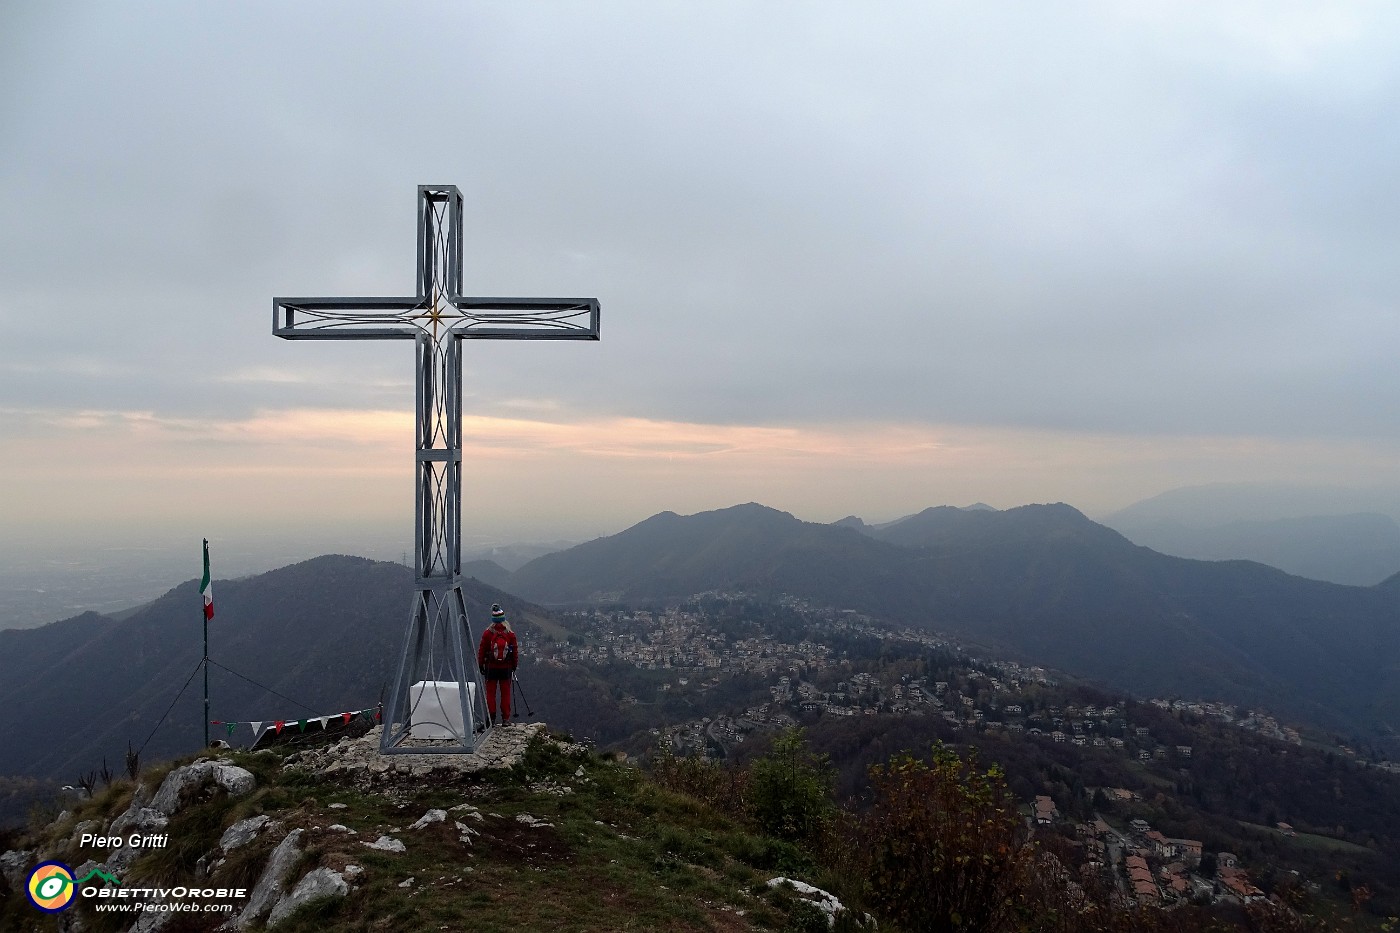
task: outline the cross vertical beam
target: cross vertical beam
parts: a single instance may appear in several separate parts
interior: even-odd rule
[[[427,334],[419,334],[415,342],[416,368],[416,470],[415,493],[416,581],[419,585],[454,581],[460,573],[460,557],[462,438],[461,425],[461,351],[457,340],[435,341]]]
[[[461,589],[462,396],[461,341],[469,339],[544,339],[599,340],[600,307],[597,299],[489,298],[466,297],[461,294],[462,198],[455,185],[423,185],[418,188],[416,295],[397,298],[275,298],[273,304],[273,334],[286,339],[413,339],[415,346],[415,591],[393,690],[385,707],[380,753],[463,753],[475,750],[483,690],[474,662],[474,638]],[[410,738],[442,737],[448,743],[431,746],[408,745]]]

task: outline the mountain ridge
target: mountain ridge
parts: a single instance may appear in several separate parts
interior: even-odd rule
[[[880,529],[803,522],[786,513],[752,503],[690,516],[662,513],[620,533],[530,562],[501,585],[543,605],[590,601],[646,602],[729,588],[770,596],[786,594],[880,614],[1145,695],[1218,696],[1248,705],[1263,704],[1330,727],[1370,730],[1400,715],[1400,692],[1386,666],[1400,663],[1400,610],[1388,587],[1357,587],[1303,579],[1253,561],[1206,562],[1164,555],[1141,546],[1062,502],[997,511],[935,507]]]
[[[0,703],[13,714],[0,724],[0,772],[70,778],[105,755],[110,764],[121,761],[129,742],[138,749],[151,733],[149,753],[164,756],[199,744],[203,718],[198,687],[188,689],[174,702],[177,685],[190,683],[202,655],[198,583],[190,579],[120,622],[87,614],[34,629],[0,631]],[[374,706],[391,681],[414,587],[412,570],[399,564],[342,555],[327,555],[237,580],[215,580],[215,616],[210,625],[212,719],[237,721],[272,720]],[[462,584],[470,616],[481,625],[491,603],[498,602],[528,631],[538,610],[514,596],[472,579]],[[65,742],[53,742],[52,730],[60,722],[67,733]],[[167,722],[153,731],[167,707],[171,707]]]

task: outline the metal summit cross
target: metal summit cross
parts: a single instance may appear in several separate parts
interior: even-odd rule
[[[418,188],[416,296],[397,298],[274,298],[273,335],[287,339],[414,340],[416,353],[415,593],[393,689],[384,711],[381,753],[467,753],[475,750],[482,683],[475,666],[475,646],[460,583],[462,429],[461,424],[461,341],[465,339],[599,340],[600,305],[597,299],[481,298],[461,295],[462,197],[455,185],[423,185]],[[447,738],[434,746],[406,745],[410,738]]]

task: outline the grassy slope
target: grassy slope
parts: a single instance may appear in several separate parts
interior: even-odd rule
[[[366,791],[283,767],[278,753],[232,754],[232,761],[256,773],[259,784],[251,795],[232,801],[222,794],[178,812],[170,827],[171,847],[142,857],[121,879],[127,886],[143,881],[193,885],[196,863],[233,821],[268,812],[287,827],[303,827],[306,853],[289,884],[316,866],[362,865],[366,872],[347,898],[309,905],[277,928],[285,931],[472,929],[476,931],[730,930],[781,929],[802,912],[787,895],[768,891],[765,882],[776,874],[801,871],[802,859],[792,847],[752,834],[724,815],[659,787],[631,768],[582,752],[567,754],[552,743],[536,742],[523,764],[476,783],[398,788],[390,794]],[[96,853],[55,848],[78,820],[119,815],[132,798],[130,783],[118,782],[37,835],[54,856],[75,867]],[[231,856],[209,883],[252,887],[278,835],[265,834]],[[464,846],[450,822],[415,831],[407,827],[429,808],[450,808],[463,802],[479,808],[483,819],[462,818],[481,834]],[[58,929],[56,918],[39,916],[16,891],[0,900],[0,930]],[[408,847],[402,854],[372,851],[360,843],[390,832]],[[125,929],[132,919],[92,913],[87,919],[90,931]],[[176,929],[212,929],[216,921],[185,917]],[[554,825],[531,829],[514,818],[525,813]],[[333,823],[346,824],[357,836],[326,830]],[[143,776],[151,787],[170,766]]]

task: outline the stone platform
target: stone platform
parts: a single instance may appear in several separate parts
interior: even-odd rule
[[[359,784],[363,777],[371,782],[390,781],[403,777],[451,779],[469,776],[491,769],[504,769],[512,767],[521,761],[531,740],[538,736],[549,739],[545,723],[536,723],[490,728],[484,734],[476,751],[470,754],[403,754],[381,755],[379,749],[382,727],[377,726],[359,738],[347,738],[328,746],[306,750],[287,757],[283,768],[307,770],[322,776],[341,776]],[[431,746],[432,742],[416,741],[412,745]]]

